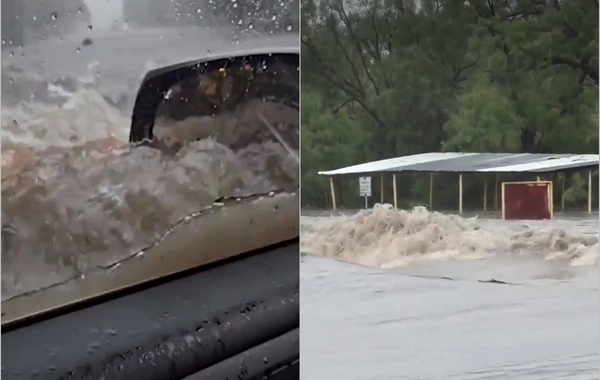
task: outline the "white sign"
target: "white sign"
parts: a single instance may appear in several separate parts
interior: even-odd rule
[[[360,196],[363,197],[369,197],[372,195],[371,190],[371,177],[359,177],[359,182]]]

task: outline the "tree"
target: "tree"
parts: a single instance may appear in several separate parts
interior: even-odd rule
[[[321,108],[302,109],[303,149],[307,139],[314,142],[332,140],[331,133],[344,133],[344,140],[335,146],[344,153],[331,152],[321,161],[303,155],[303,174],[373,160],[424,152],[439,151],[598,153],[598,3],[590,0],[474,0],[470,1],[446,0],[320,0],[302,0],[302,89],[322,98]],[[313,122],[340,115],[346,119],[345,132],[335,132],[338,128]],[[326,184],[322,180],[317,187],[303,192],[303,199],[314,201],[310,191],[324,193]],[[337,165],[329,158],[335,156],[344,161]],[[318,112],[321,119],[310,116],[309,112]]]

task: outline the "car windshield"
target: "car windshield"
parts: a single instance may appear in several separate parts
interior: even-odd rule
[[[200,136],[171,154],[159,149],[135,147],[128,143],[132,116],[137,92],[144,77],[151,70],[192,60],[207,59],[241,51],[298,47],[299,1],[234,0],[228,1],[202,0],[153,1],[125,0],[95,1],[73,0],[22,0],[3,4],[2,25],[2,294],[4,322],[6,304],[34,293],[76,280],[84,280],[92,273],[109,271],[150,246],[158,244],[187,217],[228,197],[240,198],[298,188],[297,158],[290,151],[290,144],[274,139],[264,143],[233,147],[210,134]],[[62,299],[58,304],[93,295],[91,291]],[[230,119],[219,121],[224,125],[233,123]],[[111,281],[108,275],[97,281]]]

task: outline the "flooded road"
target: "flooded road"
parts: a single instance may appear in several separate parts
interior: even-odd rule
[[[343,216],[302,216],[302,227],[301,302],[303,379],[323,378],[366,379],[451,379],[455,380],[500,379],[530,380],[557,379],[589,380],[598,378],[598,341],[600,333],[598,322],[598,215],[574,214],[547,222],[508,222],[487,218],[467,219],[418,209],[412,212],[398,212],[383,208],[372,212]],[[493,279],[507,284],[484,282]]]

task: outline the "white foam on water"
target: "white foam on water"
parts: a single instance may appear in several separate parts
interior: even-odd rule
[[[543,222],[504,221],[469,218],[429,211],[423,207],[417,207],[411,210],[394,210],[393,205],[376,205],[373,209],[361,211],[353,215],[321,218],[302,217],[301,249],[304,254],[330,257],[362,265],[390,270],[423,264],[429,262],[470,261],[500,257],[532,257],[573,267],[594,267],[598,265],[599,250],[598,235],[598,220],[588,220],[584,222],[554,220]]]
[[[70,91],[57,84],[41,83],[49,89],[42,99],[25,99],[5,103],[3,97],[2,118],[2,300],[79,276],[96,267],[114,263],[153,243],[179,220],[209,205],[220,196],[243,196],[296,186],[298,182],[298,165],[283,146],[273,141],[247,142],[233,149],[216,138],[206,137],[184,145],[177,153],[169,154],[147,147],[132,147],[127,144],[131,119],[108,100],[89,77],[77,82],[74,90]],[[259,129],[243,117],[245,110],[240,113],[223,115],[210,120],[211,128],[229,136],[236,136],[236,128]],[[206,120],[194,118],[193,123],[200,126]]]

